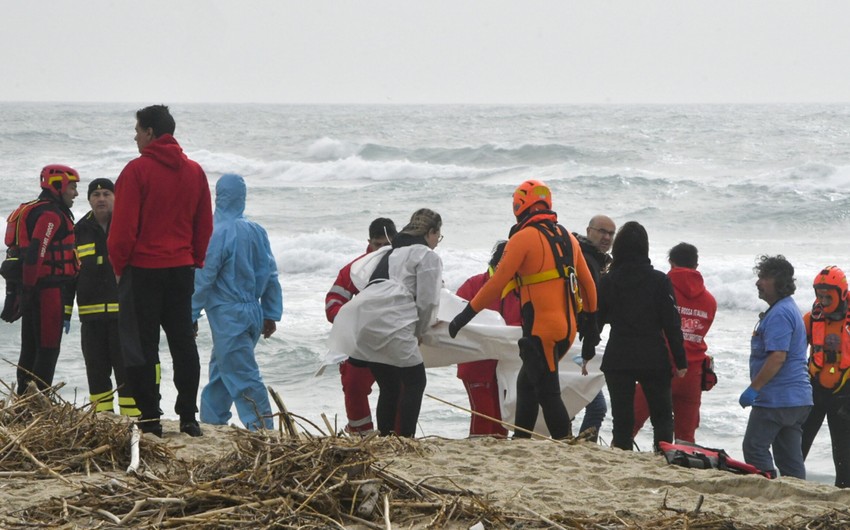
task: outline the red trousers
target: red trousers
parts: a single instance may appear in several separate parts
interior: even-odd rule
[[[695,431],[699,427],[701,398],[702,361],[689,363],[686,376],[682,378],[672,377],[672,397],[674,420],[674,434],[676,441],[695,443]],[[646,398],[641,387],[637,385],[635,396],[634,414],[635,412],[634,435],[639,431],[649,416],[649,411]]]
[[[371,393],[375,380],[369,367],[356,367],[347,360],[339,365],[344,396],[345,409],[348,422],[346,428],[347,432],[358,432],[369,431],[374,429],[368,397]]]
[[[501,421],[501,412],[499,396],[499,389],[495,369],[497,362],[489,360],[458,364],[458,376],[463,382],[467,392],[472,410]],[[502,425],[477,415],[472,414],[470,425],[470,436],[490,436],[494,435],[506,437],[508,432]]]

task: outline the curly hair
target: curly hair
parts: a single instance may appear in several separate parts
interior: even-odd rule
[[[796,288],[794,274],[794,268],[782,254],[774,256],[761,255],[753,269],[754,273],[760,278],[765,277],[774,279],[775,288],[779,297],[782,298],[795,294]]]

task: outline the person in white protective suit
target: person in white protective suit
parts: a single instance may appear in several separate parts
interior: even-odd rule
[[[353,300],[342,307],[335,322],[350,320],[353,325],[348,327],[354,333],[353,350],[349,352],[350,362],[356,366],[369,366],[380,389],[376,412],[378,431],[384,436],[394,433],[400,436],[414,437],[426,381],[425,367],[419,345],[422,336],[436,320],[442,285],[442,261],[433,250],[442,238],[440,215],[428,208],[415,211],[409,223],[393,240],[391,250],[377,250],[383,254],[371,275],[369,283]]]
[[[247,219],[244,215],[246,200],[246,186],[242,176],[225,173],[216,184],[214,230],[207,253],[205,268],[196,270],[195,289],[192,301],[195,326],[203,308],[206,312],[212,334],[213,348],[210,358],[209,379],[201,394],[200,420],[206,424],[227,425],[234,402],[241,422],[250,430],[274,428],[268,395],[256,361],[254,349],[261,335],[267,339],[275,332],[282,313],[282,293],[276,264],[266,231],[258,224]]]

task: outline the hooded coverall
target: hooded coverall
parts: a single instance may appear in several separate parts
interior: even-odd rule
[[[206,256],[205,267],[197,271],[192,302],[193,317],[196,322],[202,309],[206,309],[213,340],[213,348],[210,359],[209,380],[201,395],[200,420],[212,424],[226,424],[231,417],[230,408],[235,403],[240,420],[248,429],[273,428],[269,400],[255,357],[254,349],[263,329],[263,320],[279,321],[282,313],[282,295],[277,268],[266,231],[259,225],[245,218],[246,186],[241,176],[229,174],[221,176],[216,186],[214,230]]]

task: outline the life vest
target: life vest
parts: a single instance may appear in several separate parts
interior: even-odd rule
[[[814,311],[806,315],[806,324],[811,350],[808,365],[809,373],[813,383],[816,383],[825,389],[838,393],[845,387],[850,376],[850,309],[844,319],[835,321],[825,318],[822,311]]]
[[[37,275],[38,279],[46,277],[72,277],[76,275],[78,270],[78,262],[76,254],[73,221],[50,201],[41,199],[36,200],[21,204],[7,219],[5,241],[7,248],[7,261],[17,261],[11,267],[20,279],[22,276],[25,256],[24,251],[30,246],[32,230],[35,225],[33,211],[38,213],[48,208],[55,208],[62,220],[57,232],[46,251],[41,267]]]
[[[504,299],[512,291],[522,286],[536,284],[561,279],[565,280],[565,286],[568,295],[567,300],[572,303],[576,315],[582,311],[583,304],[579,288],[573,257],[573,249],[569,234],[561,225],[550,221],[539,221],[529,225],[541,232],[549,243],[556,266],[555,268],[524,276],[518,275],[505,286],[500,296]]]
[[[750,464],[733,459],[722,449],[710,449],[696,445],[676,444],[660,441],[659,446],[669,464],[695,469],[716,469],[737,474],[755,474],[770,478],[775,478],[768,472],[762,471]]]

